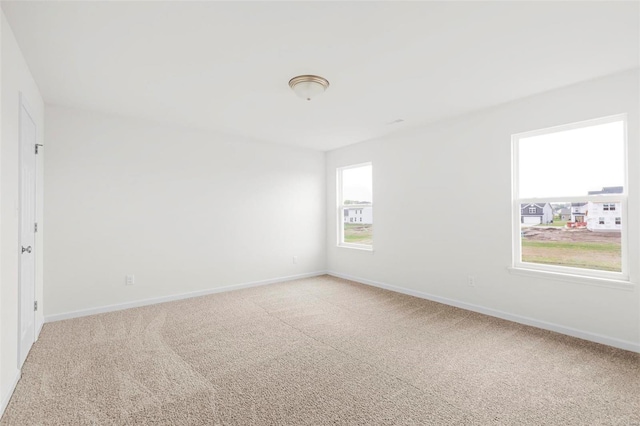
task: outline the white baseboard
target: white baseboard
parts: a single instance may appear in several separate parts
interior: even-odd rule
[[[509,313],[477,305],[459,301],[401,287],[357,277],[352,276],[333,271],[328,271],[327,274],[333,276],[368,285],[441,303],[518,323],[535,327],[606,345],[622,349],[640,353],[640,344],[580,330],[536,319]]]
[[[11,384],[9,390],[6,395],[2,395],[0,402],[0,419],[5,411],[7,407],[15,389],[17,384],[21,377],[21,371],[17,369]]]
[[[329,274],[329,275],[396,292],[413,296],[480,313],[518,323],[556,332],[578,338],[622,349],[640,353],[640,344],[585,331],[523,316],[443,297],[380,282],[331,271],[318,271],[315,272],[239,284],[204,290],[136,301],[81,310],[47,316],[43,319],[45,323],[138,307],[190,298],[253,287]],[[38,329],[42,328],[42,323]]]
[[[21,377],[21,370],[16,370],[15,375],[10,385],[8,393],[0,398],[0,419],[5,411],[16,387]],[[44,318],[40,316],[40,319],[36,319],[35,336],[35,340],[37,340],[44,324]]]
[[[86,309],[63,313],[45,316],[44,322],[47,323],[103,313],[133,308],[185,299],[219,293],[277,283],[318,276],[327,274],[325,270],[308,273],[246,283],[232,285],[173,295],[134,301]]]
[[[37,341],[44,325],[44,316],[41,316],[36,318],[35,341]]]

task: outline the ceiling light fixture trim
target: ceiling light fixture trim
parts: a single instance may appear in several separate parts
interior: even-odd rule
[[[322,77],[315,75],[301,75],[292,78],[289,82],[289,85],[294,92],[300,97],[309,101],[314,97],[324,92],[330,85],[328,80]]]

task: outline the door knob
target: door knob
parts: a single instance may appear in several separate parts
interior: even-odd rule
[[[27,253],[31,253],[32,251],[32,247],[30,246],[26,247],[28,248],[22,247],[22,252],[23,254],[26,250]]]

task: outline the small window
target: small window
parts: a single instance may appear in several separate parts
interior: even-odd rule
[[[531,214],[535,214],[536,212],[536,208],[534,207],[529,207],[529,213]]]
[[[620,225],[625,216],[626,194],[626,115],[619,115],[519,134],[512,136],[513,169],[513,267],[518,268],[584,276],[628,280],[628,261],[624,243],[627,230]],[[545,228],[531,227],[541,222],[539,217],[526,216],[520,206],[527,205],[545,206],[540,214],[542,222],[551,224]],[[551,221],[546,205],[551,205],[551,212],[567,208],[573,213],[568,221]],[[602,213],[616,211],[615,222]],[[562,228],[571,231],[562,233]]]
[[[360,248],[371,250],[373,245],[373,214],[372,191],[372,163],[363,164],[339,168],[337,169],[338,217],[343,215],[343,211],[352,210],[354,215],[359,215],[354,220],[339,222],[338,233],[338,245],[344,247]]]

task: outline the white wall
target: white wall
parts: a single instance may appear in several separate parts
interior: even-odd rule
[[[512,317],[532,319],[551,328],[571,330],[590,338],[640,350],[639,244],[640,154],[638,130],[639,72],[634,70],[553,91],[391,137],[351,146],[327,153],[327,268],[335,273],[471,305],[480,310],[502,313]],[[635,286],[630,289],[607,288],[579,283],[513,275],[507,269],[511,263],[511,134],[616,114],[629,113],[629,217],[625,224],[629,230],[631,276]],[[364,162],[373,162],[374,234],[374,253],[336,247],[336,168]],[[476,287],[467,286],[468,274],[476,277]]]
[[[19,93],[22,92],[31,107],[37,127],[39,143],[43,143],[44,115],[44,105],[42,97],[20,51],[10,27],[2,12],[1,22],[1,87],[2,121],[0,151],[0,339],[0,415],[19,376],[17,352],[18,334],[18,248],[19,244],[18,211],[19,189],[18,185],[19,157]],[[38,233],[36,241],[36,298],[43,306],[42,245],[42,233]],[[38,188],[37,195],[37,219],[42,222],[42,176],[43,154],[37,157]],[[43,323],[42,309],[36,314],[37,328]]]
[[[325,186],[324,153],[278,145],[268,145],[165,126],[154,123],[59,107],[46,107],[47,164],[45,168],[47,237],[45,242],[46,316],[51,318],[75,311],[316,272],[325,270]],[[135,274],[135,286],[125,286],[125,274]],[[298,264],[293,263],[292,256],[298,256]]]

